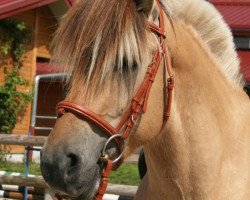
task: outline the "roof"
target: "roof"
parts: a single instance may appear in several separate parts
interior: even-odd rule
[[[50,4],[55,2],[59,0],[1,0],[0,3],[0,19],[6,18],[19,13],[36,8]],[[62,0],[68,5],[66,6],[71,7],[74,1],[75,0]]]
[[[46,74],[59,73],[63,73],[63,70],[61,68],[50,63],[44,62],[46,63],[42,62],[38,62],[37,64],[36,62],[36,73],[37,75]]]
[[[246,82],[250,83],[250,51],[238,51],[238,54],[240,58],[241,62],[241,72],[242,72],[244,77],[246,81]]]
[[[210,2],[214,4],[214,5],[220,12],[223,16],[225,20],[229,25],[232,29],[237,30],[246,30],[244,29],[250,30],[250,0],[210,0]]]

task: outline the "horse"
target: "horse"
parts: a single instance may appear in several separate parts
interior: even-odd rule
[[[212,49],[214,43],[218,47],[217,42],[203,38],[210,34],[203,34],[184,18],[179,17],[186,12],[176,14],[174,0],[111,0],[107,2],[102,0],[81,0],[76,3],[63,20],[55,36],[54,45],[54,62],[61,64],[70,75],[67,81],[69,87],[66,100],[57,105],[58,119],[41,152],[41,172],[46,182],[59,194],[76,199],[101,199],[106,187],[110,170],[118,167],[126,157],[138,147],[143,145],[147,167],[147,172],[142,181],[135,197],[136,200],[188,199],[216,199],[247,200],[250,194],[250,138],[250,104],[249,99],[242,89],[242,80],[237,64],[237,60],[230,38],[218,38],[222,42],[221,49],[231,49],[225,53]],[[232,55],[224,66],[223,60],[229,51]],[[205,2],[193,1],[198,6]],[[198,18],[202,20],[202,13]]]

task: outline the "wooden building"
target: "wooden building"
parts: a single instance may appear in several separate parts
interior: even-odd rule
[[[4,0],[0,2],[0,20],[9,19],[23,21],[32,30],[31,39],[26,44],[26,51],[24,58],[23,66],[20,71],[21,76],[30,83],[30,88],[33,87],[34,78],[37,74],[54,72],[52,67],[47,64],[49,61],[51,56],[49,50],[50,43],[52,39],[53,34],[56,29],[60,19],[67,11],[71,7],[73,0]],[[41,114],[54,115],[55,111],[55,104],[58,102],[62,95],[62,85],[55,81],[51,83],[44,81],[39,85],[39,93],[38,110]],[[14,134],[23,135],[27,135],[30,129],[31,112],[32,104],[30,104],[26,109],[24,115],[15,128],[13,132]],[[0,63],[0,84],[4,82],[4,76],[3,67]],[[37,134],[43,135],[44,134],[48,134],[48,132],[45,133],[37,131]],[[20,152],[20,148],[14,148],[14,151]],[[9,68],[12,64],[11,59],[9,59]],[[50,97],[50,100],[45,99],[45,97]],[[0,57],[0,61],[4,58]]]

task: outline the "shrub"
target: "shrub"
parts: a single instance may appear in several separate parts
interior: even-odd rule
[[[26,106],[32,99],[32,92],[30,91],[27,92],[18,90],[18,87],[23,86],[28,86],[28,82],[26,81],[20,76],[19,71],[22,66],[23,56],[25,52],[25,46],[24,42],[29,36],[29,30],[23,22],[14,21],[8,20],[0,20],[0,52],[3,57],[11,56],[13,61],[13,66],[11,70],[7,70],[6,63],[4,67],[5,69],[5,80],[4,84],[0,86],[0,133],[11,133],[20,117],[21,112],[23,111]]]

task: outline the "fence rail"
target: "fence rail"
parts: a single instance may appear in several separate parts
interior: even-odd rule
[[[42,136],[32,136],[18,135],[14,135],[0,134],[0,144],[14,145],[31,146],[43,146],[47,138],[48,137]]]
[[[26,186],[31,186],[39,188],[48,188],[47,184],[41,176],[29,177],[24,176],[6,175],[0,175],[0,185],[3,184],[13,185]],[[115,184],[109,184],[106,192],[109,194],[120,195],[131,197],[134,197],[138,187],[136,186],[121,185]]]
[[[18,135],[14,135],[0,134],[0,144],[13,145],[31,146],[43,146],[48,137],[45,136],[36,136]],[[126,158],[124,162],[127,163],[133,164],[137,164],[138,158],[138,154],[132,154],[132,155],[127,158]]]
[[[0,175],[0,184],[14,185],[25,186],[30,186],[42,188],[46,188],[48,187],[46,183],[42,177],[41,176],[31,177],[22,176],[8,175]]]

